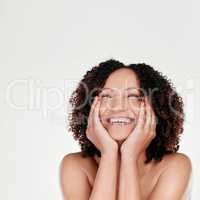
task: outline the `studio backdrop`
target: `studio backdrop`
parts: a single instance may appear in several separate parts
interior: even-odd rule
[[[200,118],[200,64],[199,55],[200,49],[199,2],[195,0],[187,1],[160,1],[156,0],[150,1],[87,1],[73,1],[21,0],[17,1],[11,0],[1,0],[0,5],[0,65],[1,69],[0,78],[0,133],[1,137],[0,144],[1,153],[0,166],[0,199],[9,200],[62,200],[62,195],[60,185],[59,167],[62,159],[68,153],[80,151],[80,147],[68,130],[69,126],[68,116],[71,111],[71,107],[69,103],[69,98],[84,74],[94,66],[105,60],[113,58],[126,64],[139,63],[145,63],[152,66],[171,79],[178,92],[183,98],[186,117],[184,124],[184,131],[181,137],[179,151],[189,156],[193,165],[193,174],[191,195],[193,200],[199,200],[200,182],[200,150],[199,146],[200,136],[199,130]]]

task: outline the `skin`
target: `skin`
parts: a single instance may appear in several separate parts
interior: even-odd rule
[[[100,98],[100,117],[103,125],[108,131],[111,137],[121,145],[121,144],[127,137],[133,129],[136,124],[137,123],[133,123],[127,126],[120,126],[116,125],[112,126],[106,122],[106,118],[112,116],[110,115],[118,116],[116,115],[128,116],[132,117],[137,118],[137,117],[139,113],[140,102],[135,99],[137,98],[133,96],[128,97],[128,95],[132,94],[139,95],[140,91],[136,88],[139,88],[139,84],[133,71],[131,71],[127,69],[119,69],[111,74],[108,78],[102,90],[102,94],[101,92],[99,96]],[[113,91],[107,90],[103,90],[105,88],[109,88],[113,89]],[[126,90],[124,89],[132,87],[136,89],[134,89]],[[121,78],[122,76],[127,78],[123,79]]]
[[[155,136],[155,128],[156,122],[155,115],[153,111],[147,98],[143,100],[144,103],[143,108],[140,101],[136,100],[136,97],[131,95],[135,95],[139,96],[141,91],[139,82],[136,75],[132,70],[128,69],[119,69],[111,74],[108,78],[103,88],[111,88],[115,91],[103,90],[99,96],[99,100],[97,104],[97,109],[99,109],[99,116],[103,125],[112,139],[118,143],[118,147],[122,151],[122,155],[128,155],[133,159],[137,160],[139,167],[141,171],[140,174],[144,173],[146,167],[143,163],[146,158],[145,154],[145,150],[148,145]],[[112,116],[118,116],[120,115],[125,116],[129,116],[135,118],[135,121],[129,125],[124,126],[118,125],[111,125],[106,122],[107,117]],[[147,109],[147,119],[145,124],[145,113]],[[127,91],[126,92],[125,88],[133,88],[134,88]],[[125,77],[127,78],[120,78]],[[96,104],[96,102],[93,103]]]
[[[88,126],[86,132],[88,138],[101,152],[102,158],[94,157],[98,164],[98,169],[95,176],[95,180],[91,189],[85,171],[81,173],[78,166],[81,165],[80,159],[75,159],[73,154],[67,155],[63,160],[61,164],[61,185],[65,199],[95,200],[102,199],[102,193],[105,200],[128,200],[132,199],[137,200],[152,200],[156,199],[169,200],[186,200],[186,193],[191,173],[191,161],[185,154],[178,154],[166,156],[160,167],[156,167],[155,163],[151,162],[146,165],[143,163],[145,159],[145,150],[148,145],[155,136],[156,118],[148,98],[143,99],[144,104],[140,103],[134,98],[128,97],[125,89],[131,87],[139,88],[139,83],[135,74],[132,70],[126,69],[121,69],[112,73],[108,78],[103,88],[115,88],[115,93],[109,93],[112,98],[107,99],[109,96],[102,96],[103,92],[93,101],[89,115],[88,122]],[[116,116],[120,115],[133,117],[137,120],[127,126],[115,125],[111,125],[106,122],[107,116]],[[153,182],[152,177],[147,178],[149,173],[154,173],[159,172],[152,190],[147,196],[146,188],[142,188],[141,177],[149,183]],[[71,180],[70,184],[67,180]],[[152,188],[152,185],[147,186]],[[134,91],[129,91],[130,93]]]
[[[124,173],[128,164],[132,164],[135,174],[132,175],[137,177],[136,179],[132,179],[135,190],[136,191],[132,191],[132,196],[137,197],[139,200],[141,197],[141,193],[138,180],[141,173],[143,173],[138,170],[145,170],[146,167],[143,162],[145,158],[145,150],[148,145],[155,136],[155,115],[146,97],[144,99],[142,102],[137,101],[135,96],[130,96],[133,94],[139,96],[139,91],[135,89],[125,90],[127,88],[139,88],[139,84],[136,75],[132,71],[125,69],[120,69],[112,74],[108,79],[105,84],[104,88],[111,88],[115,91],[105,90],[99,96],[99,98],[95,98],[94,102],[92,106],[96,106],[96,111],[94,115],[98,123],[104,131],[101,131],[106,135],[109,142],[107,143],[109,147],[117,143],[120,150],[120,155],[118,155],[118,159],[121,164],[121,170],[119,175],[121,180],[120,184],[119,193],[119,199],[125,199],[125,195],[128,189],[130,195],[129,187],[133,185],[129,185],[127,188],[126,179],[126,173]],[[112,115],[117,116],[121,115],[124,116],[129,116],[137,119],[132,123],[128,125],[112,125],[106,122],[106,118]],[[100,148],[102,153],[101,145],[95,145]],[[102,143],[106,144],[106,140],[102,141]],[[119,77],[126,77],[126,79],[122,79]],[[93,137],[92,142],[96,143]],[[95,134],[90,134],[94,137]],[[129,174],[127,178],[130,178]],[[110,140],[112,137],[113,141]],[[121,91],[123,92],[121,96]],[[102,127],[103,125],[105,129]]]

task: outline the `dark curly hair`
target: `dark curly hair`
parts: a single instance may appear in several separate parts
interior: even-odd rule
[[[109,75],[116,70],[122,68],[127,68],[133,70],[136,74],[140,84],[140,88],[146,92],[146,95],[150,95],[150,92],[157,88],[152,94],[151,99],[151,103],[157,119],[156,130],[156,137],[151,142],[145,151],[147,159],[146,159],[145,163],[150,162],[153,158],[157,161],[161,161],[164,155],[177,152],[179,148],[179,141],[180,135],[183,131],[184,114],[183,109],[183,100],[178,94],[170,79],[152,67],[144,63],[132,64],[126,65],[114,59],[109,59],[109,60],[99,63],[99,65],[95,66],[84,75],[83,79],[79,82],[78,86],[71,96],[69,101],[72,106],[72,111],[69,115],[69,127],[68,131],[72,132],[74,140],[78,140],[81,147],[81,152],[83,157],[96,155],[101,157],[101,153],[91,141],[86,137],[87,121],[90,111],[90,107],[95,96],[99,94],[98,88],[103,88],[104,85]]]

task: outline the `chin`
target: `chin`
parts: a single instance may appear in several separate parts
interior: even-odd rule
[[[116,127],[112,126],[114,127],[107,127],[107,130],[110,135],[114,140],[118,141],[122,141],[126,139],[132,131],[133,129],[133,127]]]

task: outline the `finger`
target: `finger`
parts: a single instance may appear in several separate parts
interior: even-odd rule
[[[89,128],[92,124],[92,114],[94,110],[95,106],[97,102],[97,97],[94,98],[96,99],[94,99],[92,104],[91,107],[88,119],[88,126]]]
[[[140,128],[142,128],[144,126],[145,118],[144,120],[145,114],[145,103],[143,100],[141,103],[140,110],[138,118],[137,126]]]
[[[99,98],[96,103],[96,105],[93,112],[93,119],[96,126],[98,126],[100,124],[99,111],[100,107],[100,103]]]
[[[148,133],[150,130],[149,129],[151,128],[152,118],[152,114],[150,105],[148,101],[147,97],[145,97],[146,107],[146,118],[145,125],[145,129]]]
[[[154,137],[156,133],[155,129],[156,127],[156,117],[154,111],[152,107],[152,104],[149,103],[150,110],[151,112],[151,116],[150,129],[151,135]]]

